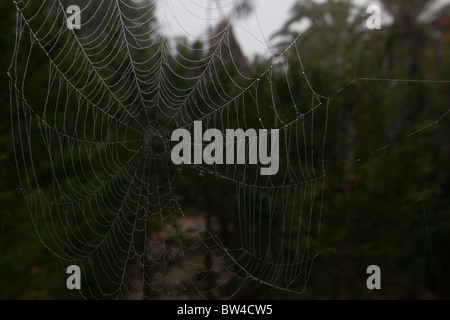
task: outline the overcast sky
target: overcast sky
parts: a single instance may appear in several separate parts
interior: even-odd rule
[[[232,10],[235,1],[231,0],[161,0],[159,7],[159,16],[160,22],[164,25],[164,29],[170,35],[183,35],[193,39],[205,39],[207,36],[206,31],[209,26],[214,26],[226,15]],[[296,0],[253,0],[252,3],[255,9],[247,18],[240,19],[233,24],[236,32],[236,35],[241,46],[247,56],[252,56],[257,53],[269,55],[270,37],[281,28],[290,15],[289,12]],[[356,3],[367,3],[367,0],[357,0]],[[373,4],[377,1],[371,1]]]

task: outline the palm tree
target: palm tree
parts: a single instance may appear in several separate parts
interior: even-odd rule
[[[384,32],[394,33],[402,43],[402,47],[407,47],[410,51],[408,70],[408,76],[413,77],[419,74],[421,64],[423,60],[423,51],[426,46],[426,33],[432,31],[434,26],[433,22],[438,21],[445,17],[448,17],[450,6],[449,2],[442,3],[442,1],[430,0],[413,0],[408,2],[397,0],[380,0],[383,6],[383,10],[389,14],[393,20],[391,24]],[[389,46],[386,49],[391,52],[390,56],[392,60],[395,49]]]
[[[310,56],[322,59],[330,57],[330,46],[335,55],[340,57],[351,52],[357,53],[356,48],[361,48],[363,26],[367,16],[363,7],[358,7],[349,0],[329,0],[319,3],[313,0],[305,0],[303,1],[297,1],[291,9],[291,17],[284,25],[281,30],[273,35],[272,39],[279,39],[276,47],[281,51],[289,45],[300,34],[299,40],[306,56]],[[300,22],[308,25],[306,29],[300,33],[294,26]],[[354,48],[350,52],[349,48]],[[336,62],[331,60],[330,63]]]
[[[241,0],[236,3],[233,8],[230,15],[224,15],[224,18],[215,27],[208,30],[210,38],[209,41],[210,51],[215,51],[218,45],[220,48],[220,57],[226,62],[234,61],[240,72],[247,74],[250,72],[250,68],[235,35],[233,24],[231,20],[232,16],[236,19],[242,19],[249,15],[254,10],[250,0]],[[221,9],[220,0],[217,0],[219,4],[219,8]],[[224,36],[224,32],[228,32],[227,36]]]

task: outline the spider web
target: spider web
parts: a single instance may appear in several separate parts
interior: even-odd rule
[[[223,28],[209,34],[200,44],[174,37],[175,46],[162,34],[156,16],[170,14],[170,3],[119,1],[17,1],[17,33],[11,80],[14,145],[21,188],[41,242],[58,257],[64,267],[73,264],[81,266],[83,278],[81,294],[85,297],[146,298],[180,297],[229,298],[251,282],[275,289],[302,293],[307,282],[316,253],[311,247],[308,236],[319,229],[324,178],[323,155],[329,100],[314,92],[303,69],[296,41],[274,57],[272,65],[253,76],[234,56],[231,43],[233,21],[243,8],[230,1],[222,7],[234,6],[228,17],[222,16]],[[174,166],[170,160],[170,133],[177,128],[187,128],[192,132],[194,121],[202,121],[203,129],[216,128],[224,132],[229,128],[280,129],[280,171],[274,176],[259,176],[259,165],[210,165]],[[40,89],[27,87],[27,76],[37,64],[44,64],[48,70],[46,83]],[[80,5],[82,18],[81,30],[68,30],[66,8],[72,4]],[[291,89],[291,73],[302,72],[304,103],[297,100]],[[225,213],[217,214],[220,209],[210,193],[217,189],[228,197]],[[194,197],[205,198],[203,208],[186,199],[186,189],[201,186]],[[284,78],[285,86],[283,92],[273,86],[272,80],[275,76]],[[279,95],[289,94],[291,105],[278,105]],[[296,58],[297,64],[289,67],[283,56]],[[33,93],[45,89],[45,100]]]
[[[196,7],[209,12],[208,18],[196,17],[211,26],[203,37],[193,36],[178,19],[170,1],[81,1],[42,0],[38,1],[17,1],[17,32],[13,61],[9,70],[14,148],[21,188],[39,239],[61,262],[63,269],[74,263],[82,268],[82,296],[86,298],[232,298],[242,291],[266,289],[296,293],[304,293],[316,256],[329,249],[315,243],[321,227],[325,180],[325,141],[328,123],[329,99],[314,90],[301,61],[300,34],[280,52],[273,50],[260,29],[271,62],[258,70],[252,70],[235,44],[234,27],[245,24],[245,8],[236,1],[224,1],[210,8],[196,2],[179,2],[192,17]],[[279,129],[280,166],[277,175],[260,176],[260,165],[212,164],[174,165],[171,160],[171,132],[182,127],[192,133],[199,120],[204,129]],[[357,83],[438,84],[448,85],[449,81],[362,77],[353,73],[353,80],[337,91],[337,95],[344,93]],[[76,4],[81,8],[82,21],[81,30],[68,30],[66,7]],[[30,84],[36,66],[48,68],[42,89]],[[357,159],[349,159],[352,165],[377,154],[385,154],[392,146],[386,145]],[[409,136],[414,136],[431,126],[436,128],[449,112],[449,108],[434,122],[420,126]],[[433,250],[428,229],[425,196],[420,199],[427,229],[431,257]],[[183,30],[184,37],[177,36],[174,24]],[[244,28],[249,35],[255,32]]]

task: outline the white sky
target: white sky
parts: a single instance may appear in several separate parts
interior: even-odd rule
[[[192,39],[205,39],[208,26],[215,26],[226,15],[230,12],[235,2],[236,1],[230,0],[161,0],[159,6],[159,18],[164,27],[168,35],[183,35]],[[284,23],[291,16],[289,12],[296,0],[253,0],[254,11],[249,16],[234,23],[237,38],[245,54],[250,57],[258,53],[259,54],[269,55],[270,38],[276,31],[280,30]],[[367,3],[367,0],[356,0],[357,3]],[[373,4],[377,1],[371,1]]]

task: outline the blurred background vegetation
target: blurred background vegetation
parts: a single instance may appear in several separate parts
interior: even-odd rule
[[[319,110],[317,116],[317,136],[322,136],[326,124],[327,138],[324,151],[326,179],[323,197],[320,235],[311,234],[311,244],[318,252],[304,293],[300,295],[277,290],[254,281],[246,281],[243,288],[233,279],[218,287],[218,275],[206,272],[203,291],[215,288],[206,298],[222,298],[236,293],[233,298],[342,299],[450,299],[450,276],[446,273],[450,264],[450,165],[450,89],[450,30],[450,9],[445,6],[433,11],[434,0],[381,1],[382,12],[391,18],[380,30],[366,30],[365,24],[368,14],[351,1],[327,0],[322,2],[299,0],[285,19],[287,24],[271,39],[280,51],[295,40],[309,82],[317,93],[330,99],[330,109],[326,114]],[[11,119],[16,122],[16,115],[10,115],[10,84],[6,75],[14,50],[16,10],[12,1],[0,1],[1,95],[0,158],[0,298],[27,299],[80,298],[80,293],[67,290],[64,264],[45,248],[38,236],[19,185],[12,143]],[[200,178],[197,171],[185,169],[184,176],[191,184],[173,186],[184,199],[182,204],[186,212],[200,211],[205,214],[208,227],[216,230],[225,246],[233,247],[238,240],[232,226],[236,224],[236,196],[233,184],[217,183],[217,178],[208,174]],[[226,51],[231,52],[238,63],[233,74],[227,69],[217,69],[218,80],[224,85],[240,80],[239,71],[257,76],[271,63],[264,56],[245,58],[231,29],[230,48],[221,54],[223,61],[230,62]],[[37,56],[28,73],[27,85],[36,101],[45,100],[48,68]],[[176,61],[181,56],[202,59],[204,43],[187,43],[180,46],[170,62],[177,74],[188,77],[197,71],[194,64],[191,69],[177,67]],[[305,82],[296,55],[284,57],[295,72],[289,72],[290,89],[298,101],[309,105],[311,96],[301,96]],[[275,69],[272,81],[273,88],[282,94],[277,95],[277,106],[292,105],[285,74]],[[369,291],[366,287],[366,267],[373,264],[380,265],[382,272],[382,290]],[[294,25],[305,18],[311,22],[298,41]],[[105,282],[104,291],[112,290],[104,274],[89,284]],[[146,296],[150,298],[168,298],[147,288]],[[34,158],[35,169],[44,172],[47,165]],[[148,269],[148,282],[155,281],[157,271]],[[261,100],[270,99],[270,90],[262,90]],[[198,298],[193,287],[187,297]],[[302,292],[302,283],[299,279],[295,289]],[[272,245],[278,247],[283,239],[277,238]],[[102,290],[90,288],[102,298]],[[183,86],[182,77],[173,80]],[[215,263],[207,256],[207,263]],[[225,28],[219,24],[217,30]]]

